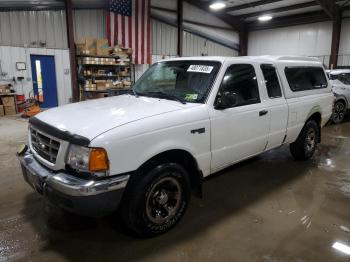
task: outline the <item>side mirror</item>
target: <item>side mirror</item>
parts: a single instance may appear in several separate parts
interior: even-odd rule
[[[217,101],[217,103],[215,107],[215,109],[224,109],[233,107],[237,105],[238,103],[238,97],[236,93],[231,91],[224,91],[221,96]]]

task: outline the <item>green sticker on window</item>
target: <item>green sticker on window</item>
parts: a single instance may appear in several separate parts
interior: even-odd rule
[[[198,94],[186,94],[185,99],[188,100],[197,100],[198,96]]]

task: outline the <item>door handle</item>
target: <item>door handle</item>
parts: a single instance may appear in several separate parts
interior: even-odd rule
[[[197,129],[191,130],[191,134],[196,134],[196,133],[200,134],[205,133],[205,128],[201,128]]]
[[[263,116],[267,114],[268,112],[268,110],[263,110],[259,112],[259,116]]]

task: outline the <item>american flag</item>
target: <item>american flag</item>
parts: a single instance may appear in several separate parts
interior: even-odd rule
[[[133,62],[136,64],[151,64],[150,43],[150,35],[151,31],[150,24],[150,0],[110,0],[110,9],[107,13],[107,37],[110,45],[113,46],[119,44],[125,47],[133,49]]]

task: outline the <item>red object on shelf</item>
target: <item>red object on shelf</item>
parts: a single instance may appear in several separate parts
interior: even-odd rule
[[[17,95],[19,94],[16,95],[17,107],[18,113],[20,113],[24,111],[25,97],[25,95]]]
[[[25,95],[21,95],[23,94],[19,95],[17,93],[16,98],[18,102],[22,102],[25,101]]]

